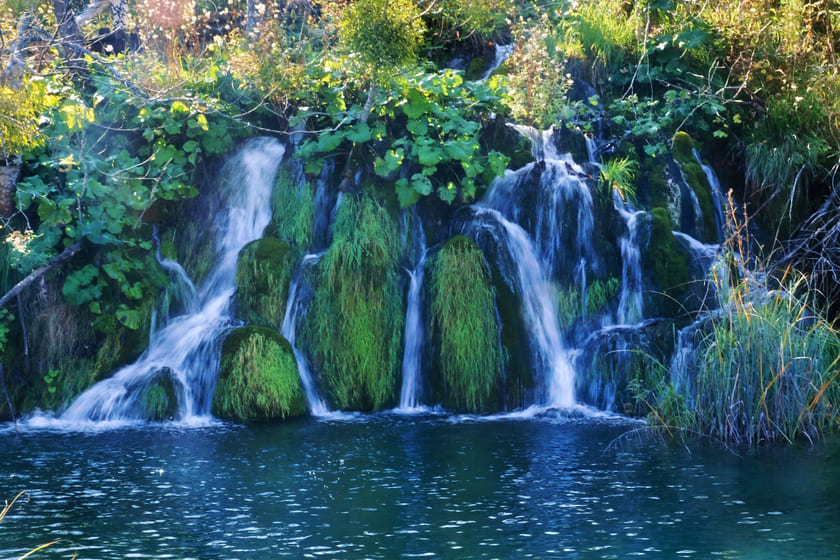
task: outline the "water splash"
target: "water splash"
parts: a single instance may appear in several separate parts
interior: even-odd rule
[[[223,183],[218,186],[227,203],[214,218],[213,227],[217,231],[215,265],[199,292],[197,308],[171,320],[136,362],[117,371],[113,376],[98,383],[81,395],[60,418],[68,422],[95,422],[143,419],[146,415],[142,398],[144,389],[162,379],[171,384],[178,402],[175,418],[188,421],[194,417],[209,416],[220,356],[219,342],[223,335],[234,326],[229,307],[235,290],[234,279],[238,254],[246,244],[261,237],[271,218],[270,197],[274,177],[285,152],[285,147],[273,139],[257,139],[248,143],[226,164]]]
[[[297,323],[300,312],[305,310],[305,297],[302,289],[305,284],[305,272],[307,267],[318,262],[324,253],[308,254],[304,256],[290,286],[285,315],[280,331],[283,336],[287,339],[292,347],[297,363],[299,374],[310,412],[314,416],[326,416],[330,414],[330,410],[319,394],[310,371],[306,357],[296,344]]]

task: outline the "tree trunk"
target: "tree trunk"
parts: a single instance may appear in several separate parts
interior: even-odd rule
[[[12,157],[6,157],[0,160],[0,218],[7,219],[11,217],[15,211],[15,204],[14,197],[21,164]]]
[[[82,38],[69,0],[51,0],[55,17],[58,24],[59,50],[70,73],[84,80],[87,76],[82,47]]]

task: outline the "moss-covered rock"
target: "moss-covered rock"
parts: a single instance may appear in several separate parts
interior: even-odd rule
[[[233,330],[223,342],[219,376],[212,403],[212,413],[217,417],[241,420],[266,420],[299,416],[306,413],[306,401],[292,347],[284,337],[274,330],[262,327],[249,326]]]
[[[497,410],[501,404],[501,388],[504,360],[499,343],[500,327],[496,311],[495,297],[488,268],[481,251],[473,241],[462,235],[448,241],[431,260],[428,271],[428,298],[431,314],[431,329],[434,351],[437,399],[448,408],[473,412]]]
[[[646,285],[652,287],[645,293],[645,309],[649,310],[651,316],[674,316],[682,311],[681,301],[686,292],[690,278],[690,257],[686,249],[675,239],[669,214],[665,208],[658,207],[651,210],[647,221],[648,235],[648,242],[642,249],[643,270],[646,277]]]
[[[140,389],[138,403],[140,408],[139,415],[151,421],[161,421],[174,419],[178,417],[179,403],[178,397],[180,385],[174,378],[171,372],[167,367],[155,373]]]
[[[236,277],[237,292],[236,297],[237,316],[248,323],[279,329],[282,324],[291,279],[297,259],[297,254],[288,243],[272,237],[267,237],[252,242],[245,246],[241,252],[237,266]]]
[[[682,178],[693,193],[697,200],[702,215],[694,217],[702,227],[695,233],[701,241],[708,243],[718,242],[718,226],[716,222],[712,188],[706,175],[694,154],[694,142],[687,133],[680,131],[675,134],[671,152],[674,159],[680,167]],[[687,206],[683,201],[683,207]]]
[[[379,410],[395,405],[400,383],[402,337],[405,319],[401,282],[402,270],[397,261],[401,250],[399,228],[385,206],[370,194],[346,196],[338,209],[333,227],[333,241],[318,264],[312,302],[307,312],[300,337],[333,407],[345,410]]]

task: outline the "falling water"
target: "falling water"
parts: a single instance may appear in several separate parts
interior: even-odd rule
[[[406,317],[404,337],[404,351],[402,365],[402,384],[399,410],[404,411],[417,410],[420,406],[420,398],[422,363],[422,353],[424,337],[421,303],[421,296],[426,256],[425,238],[422,227],[418,228],[422,252],[415,269],[409,272],[410,278],[410,284],[407,298]]]
[[[188,419],[209,415],[218,368],[220,338],[234,325],[228,308],[235,290],[234,279],[238,254],[247,243],[260,238],[271,217],[270,196],[274,177],[285,152],[285,147],[272,139],[257,139],[249,143],[228,162],[225,169],[227,181],[219,186],[227,204],[215,217],[213,225],[216,232],[216,247],[215,266],[199,291],[198,308],[171,320],[136,362],[119,370],[111,377],[96,384],[80,396],[62,416],[65,421],[135,420],[145,418],[142,400],[142,390],[163,376],[170,376],[178,397],[178,419]]]
[[[514,51],[515,45],[512,43],[505,45],[501,45],[497,43],[495,45],[495,50],[494,59],[492,63],[480,80],[481,81],[485,81],[489,79],[493,72],[501,66]]]
[[[293,278],[289,291],[285,314],[281,329],[281,333],[289,342],[292,347],[297,362],[299,374],[310,412],[313,416],[323,416],[329,414],[329,409],[317,391],[304,354],[296,345],[296,338],[297,322],[299,314],[306,307],[301,289],[305,282],[305,270],[308,265],[317,263],[323,253],[305,255]]]
[[[466,226],[465,233],[480,239],[487,233],[509,252],[510,262],[515,269],[515,283],[522,302],[523,316],[537,364],[539,373],[543,376],[543,389],[542,402],[537,403],[557,408],[568,408],[574,406],[574,373],[560,328],[555,305],[556,297],[529,236],[521,226],[506,219],[497,209],[476,205],[474,220]]]
[[[714,212],[715,221],[717,229],[717,240],[722,240],[724,228],[724,217],[723,213],[724,203],[724,198],[720,183],[713,169],[709,166],[703,163],[697,151],[693,149],[693,154],[696,160],[703,170],[710,185]]]
[[[615,208],[624,221],[627,229],[626,233],[619,238],[619,244],[622,260],[622,280],[617,317],[617,323],[626,325],[639,322],[643,316],[643,304],[642,291],[643,287],[641,261],[641,253],[638,236],[638,219],[644,212],[636,211],[616,192],[614,196]]]

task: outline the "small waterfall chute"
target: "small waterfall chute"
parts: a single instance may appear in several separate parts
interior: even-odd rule
[[[424,330],[421,301],[425,265],[427,253],[426,242],[421,224],[417,234],[420,256],[413,270],[409,271],[410,284],[407,297],[404,339],[404,351],[402,365],[402,381],[400,399],[398,410],[402,412],[410,412],[423,410],[420,400],[421,392],[422,357],[424,338]]]
[[[303,289],[305,282],[305,271],[307,266],[316,264],[323,254],[323,253],[305,255],[293,278],[289,291],[286,307],[286,311],[280,332],[289,342],[292,347],[298,366],[298,370],[310,413],[314,416],[324,416],[330,414],[330,410],[318,392],[313,378],[310,371],[306,357],[296,344],[296,335],[299,313],[305,309],[305,299],[303,295]]]

